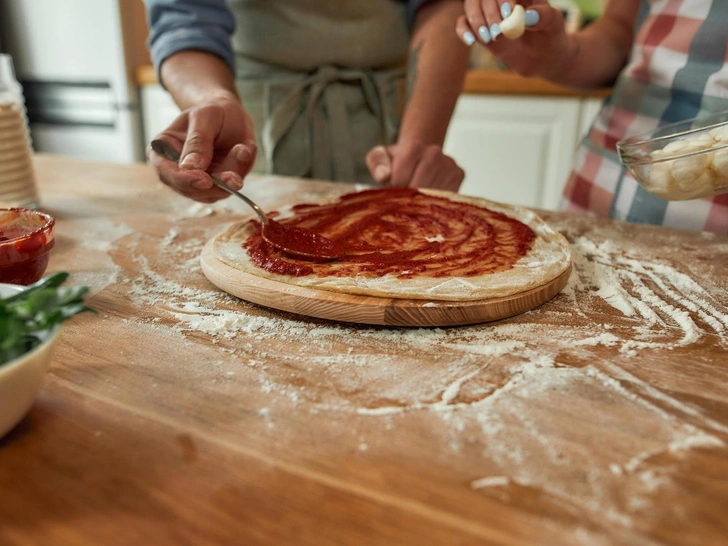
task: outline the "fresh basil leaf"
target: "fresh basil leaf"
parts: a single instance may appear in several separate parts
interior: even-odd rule
[[[20,356],[42,343],[45,334],[79,312],[97,312],[83,303],[83,299],[90,289],[85,286],[59,287],[70,276],[65,272],[59,272],[45,278],[15,294],[0,300],[0,365]]]
[[[67,272],[57,272],[36,282],[28,286],[20,292],[16,293],[4,299],[6,303],[26,299],[29,294],[45,288],[56,288],[66,281],[69,275]]]

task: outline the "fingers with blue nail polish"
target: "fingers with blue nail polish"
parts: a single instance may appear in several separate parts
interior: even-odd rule
[[[475,42],[475,38],[474,36],[471,32],[467,31],[463,33],[462,38],[466,45],[470,46],[474,44]]]
[[[525,27],[535,26],[540,20],[540,15],[538,11],[532,10],[526,10],[524,16]]]
[[[490,30],[491,39],[494,40],[498,37],[497,36],[501,34],[501,32],[500,25],[497,23],[493,23],[495,24],[491,25]]]
[[[482,26],[478,28],[478,33],[484,43],[488,44],[491,40],[491,36],[488,30],[487,26]]]
[[[511,13],[512,9],[510,4],[506,2],[506,3],[502,4],[500,8],[501,14],[503,18],[504,19],[508,17]]]

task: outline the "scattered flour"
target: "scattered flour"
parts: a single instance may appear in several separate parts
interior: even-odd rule
[[[708,292],[687,275],[666,264],[648,262],[624,256],[612,241],[606,241],[599,244],[582,237],[575,240],[573,258],[580,275],[579,288],[596,289],[596,294],[627,317],[640,316],[642,320],[635,327],[638,337],[645,338],[652,332],[654,338],[660,338],[659,331],[667,327],[682,330],[683,338],[673,346],[685,346],[696,342],[707,332],[718,334],[722,342],[726,341],[725,332],[728,321],[728,313],[724,306],[714,300]],[[626,353],[635,349],[665,346],[656,340],[651,342],[629,341],[621,347]],[[693,318],[699,318],[706,326],[700,327]],[[656,291],[652,285],[660,289],[661,293]]]
[[[470,485],[472,489],[478,489],[488,487],[506,486],[511,483],[511,479],[507,476],[490,476],[482,478],[472,481]]]
[[[202,203],[195,203],[190,206],[184,211],[180,214],[179,219],[198,218],[206,217],[215,214],[215,206]]]
[[[57,236],[68,237],[79,243],[79,247],[72,253],[67,253],[64,257],[68,262],[60,261],[58,254],[52,254],[53,265],[59,270],[72,272],[71,282],[76,285],[84,285],[90,287],[90,294],[93,295],[114,284],[119,280],[120,267],[113,263],[108,253],[113,248],[117,241],[134,232],[130,227],[115,223],[108,219],[95,217],[93,218],[77,218],[65,220],[63,224],[62,232],[58,231]],[[94,265],[84,270],[77,270],[79,259],[82,255],[85,264]]]
[[[167,246],[171,244],[177,237],[180,233],[178,228],[174,227],[170,229],[168,233],[162,241],[161,243],[163,246]]]
[[[253,374],[271,405],[258,410],[268,429],[273,429],[276,403],[292,404],[296,410],[331,416],[329,423],[335,427],[339,414],[353,415],[370,434],[354,430],[353,445],[361,453],[388,450],[386,437],[397,433],[398,426],[418,426],[448,453],[474,468],[470,488],[484,494],[514,486],[537,489],[567,512],[589,513],[595,520],[631,527],[630,514],[648,512],[657,493],[673,486],[670,467],[659,462],[665,457],[679,457],[692,450],[723,446],[724,426],[632,376],[619,365],[644,351],[676,351],[710,337],[728,350],[728,309],[688,275],[668,265],[625,256],[616,244],[579,237],[573,243],[574,272],[562,294],[546,307],[505,321],[462,328],[384,328],[338,324],[265,310],[222,293],[204,279],[197,265],[198,252],[213,233],[202,229],[191,235],[181,227],[172,227],[156,249],[165,260],[164,275],[156,265],[159,259],[140,247],[130,247],[139,273],[126,281],[131,302],[158,316],[150,320],[191,338],[202,335],[239,358],[241,373],[226,376],[231,382],[244,373]],[[608,438],[608,449],[584,441],[596,437]],[[582,425],[575,428],[573,416],[579,415]],[[285,430],[285,422],[279,422],[275,431]],[[612,359],[595,358],[596,351]],[[206,212],[201,208],[194,213],[198,218]],[[277,365],[268,365],[274,353]]]

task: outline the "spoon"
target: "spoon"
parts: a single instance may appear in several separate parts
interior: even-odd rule
[[[262,227],[261,232],[262,238],[272,246],[290,255],[318,261],[336,259],[338,255],[335,243],[330,239],[306,229],[282,224],[268,217],[260,207],[245,195],[229,187],[221,180],[214,176],[210,177],[216,186],[245,201],[256,213],[260,219]],[[168,160],[178,163],[181,154],[164,140],[152,140],[151,147],[154,152]]]

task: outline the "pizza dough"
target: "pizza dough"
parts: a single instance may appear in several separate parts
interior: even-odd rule
[[[435,208],[423,208],[420,213],[411,200],[401,195],[401,203],[394,207],[414,226],[427,226],[419,232],[406,231],[406,246],[438,263],[433,272],[421,267],[424,272],[403,269],[387,272],[364,270],[352,273],[351,264],[337,261],[321,264],[315,264],[279,254],[272,257],[285,259],[295,269],[300,266],[322,272],[299,275],[274,273],[256,265],[248,248],[259,236],[259,223],[252,219],[234,224],[213,239],[212,244],[216,258],[227,265],[246,273],[293,285],[354,295],[409,299],[459,301],[474,301],[514,295],[548,283],[568,269],[571,263],[570,247],[565,238],[551,228],[530,210],[454,193],[431,190],[419,190],[420,195],[429,196],[416,201],[435,202]],[[453,230],[446,227],[447,223],[433,216],[433,211],[447,219],[450,209],[476,207],[496,227],[465,225],[467,236],[484,241],[481,257],[482,267],[477,263],[458,264],[458,254],[468,245],[450,248],[448,256],[443,260],[443,250],[449,237],[453,238]],[[525,254],[512,264],[496,262],[495,266],[490,265],[492,252],[505,254],[520,247],[518,241],[506,231],[495,246],[490,240],[498,240],[499,224],[520,226],[520,222],[528,226],[535,236],[528,242],[529,248],[522,249]],[[341,199],[363,195],[359,193],[331,199],[314,204],[306,204],[279,211],[278,221],[295,220],[308,211],[323,207],[334,209],[342,206]],[[384,203],[391,194],[381,192],[396,190],[368,190],[381,193],[377,202]],[[463,222],[459,221],[454,232],[463,238]],[[386,239],[386,234],[376,233],[377,237]],[[475,254],[467,255],[470,262]]]

